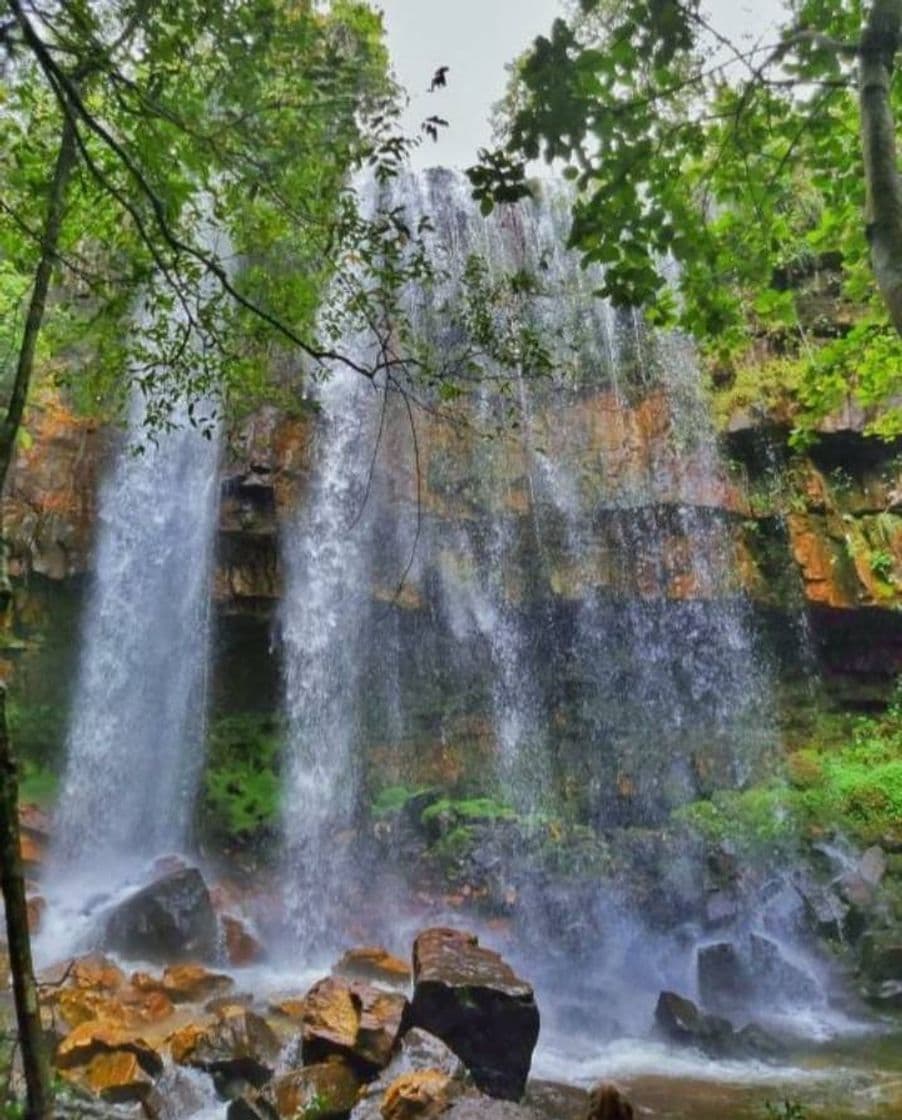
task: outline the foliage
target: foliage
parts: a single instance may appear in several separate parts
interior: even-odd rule
[[[65,738],[66,712],[62,705],[47,703],[29,703],[17,698],[12,698],[8,707],[9,726],[24,761],[38,768],[51,766],[59,759]]]
[[[162,428],[176,421],[176,402],[188,399],[190,421],[206,431],[222,399],[233,409],[272,390],[271,374],[306,357],[312,374],[348,356],[336,349],[342,314],[375,328],[397,307],[397,293],[419,266],[410,234],[390,215],[362,218],[347,177],[367,165],[380,180],[397,173],[412,142],[397,131],[401,95],[389,80],[380,15],[356,0],[314,6],[286,0],[245,0],[225,5],[206,0],[169,0],[151,6],[132,0],[42,6],[40,18],[29,1],[14,5],[0,44],[0,140],[7,155],[0,176],[0,360],[7,385],[42,240],[40,234],[49,179],[66,121],[76,129],[78,165],[67,191],[64,227],[54,254],[60,281],[47,311],[38,357],[66,383],[78,382],[78,400],[103,409],[120,408],[136,383],[144,393],[147,425]],[[340,277],[344,296],[320,322],[315,321],[324,286]],[[388,361],[378,336],[364,373]]]
[[[422,819],[424,824],[440,820],[451,820],[469,823],[483,821],[516,820],[517,816],[515,810],[508,805],[489,797],[456,800],[442,798],[423,810]]]
[[[414,788],[400,785],[383,788],[374,798],[371,809],[373,816],[379,818],[393,815],[403,810],[408,803],[434,791],[434,787],[422,786]]]
[[[865,10],[856,0],[808,0],[796,5],[771,40],[736,44],[708,22],[697,0],[582,0],[576,15],[560,20],[518,60],[508,101],[503,147],[484,153],[469,175],[485,209],[526,195],[525,163],[540,156],[559,165],[576,184],[570,245],[605,270],[599,293],[617,305],[645,306],[652,323],[677,324],[694,335],[714,361],[730,367],[764,340],[773,352],[798,365],[797,424],[805,430],[852,395],[861,406],[879,410],[870,431],[888,439],[902,431],[902,417],[890,398],[902,388],[902,342],[874,285],[864,213],[866,177],[862,159],[855,63]],[[902,82],[892,87],[892,109],[902,109]]]
[[[280,759],[282,743],[282,728],[272,714],[242,713],[220,718],[212,724],[208,737],[208,755],[203,788],[203,820],[206,829],[232,841],[249,843],[276,823],[280,805]]]
[[[33,803],[43,807],[51,805],[56,796],[59,784],[58,775],[52,770],[43,767],[31,761],[25,761],[22,765],[19,786],[19,793],[22,803]]]
[[[835,830],[864,845],[875,842],[902,822],[902,707],[896,701],[883,717],[838,717],[814,730],[812,742],[790,754],[787,764],[787,783],[775,782],[739,791],[725,790],[676,811],[675,818],[715,841],[731,840],[749,852],[779,849],[797,842],[800,837]]]

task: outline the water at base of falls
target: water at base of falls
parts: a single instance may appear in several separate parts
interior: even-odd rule
[[[152,858],[183,849],[188,839],[202,764],[210,633],[210,585],[218,501],[219,442],[186,425],[161,434],[137,453],[132,442],[141,438],[142,402],[134,397],[129,427],[100,490],[94,572],[82,625],[81,654],[67,739],[67,764],[54,826],[54,845],[46,888],[51,905],[42,942],[48,955],[75,939],[86,924],[85,905],[91,898],[136,881]]]

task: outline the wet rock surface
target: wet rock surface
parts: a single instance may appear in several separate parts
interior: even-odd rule
[[[208,890],[200,871],[191,867],[173,872],[142,888],[117,906],[107,918],[105,924],[105,943],[108,948],[134,959],[163,963],[189,958],[210,960],[216,957],[218,926]]]
[[[304,1064],[314,1064],[334,1056],[346,1058],[365,1073],[371,1074],[384,1068],[389,1061],[407,1020],[409,1006],[406,997],[398,993],[378,989],[362,982],[346,980],[340,977],[328,977],[316,983],[306,995],[301,1015]]]
[[[414,945],[414,991],[410,1022],[444,1041],[462,1059],[478,1087],[490,1096],[517,1101],[523,1095],[539,1030],[539,1014],[531,986],[517,976],[500,955],[479,945],[477,937],[451,929],[432,929],[419,934]]]
[[[673,992],[661,992],[655,1011],[655,1026],[659,1035],[666,1040],[677,1045],[696,1049],[713,1058],[777,1058],[782,1052],[782,1047],[776,1039],[755,1024],[748,1024],[737,1031],[731,1021],[723,1017],[702,1012],[694,1002]]]

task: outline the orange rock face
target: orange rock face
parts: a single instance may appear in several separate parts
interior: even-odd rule
[[[392,1083],[384,1094],[380,1112],[385,1120],[432,1120],[447,1110],[451,1102],[452,1079],[445,1073],[435,1068],[404,1074]]]
[[[134,1054],[126,1051],[97,1054],[88,1067],[85,1079],[88,1086],[95,1094],[106,1100],[117,1103],[146,1100],[154,1085],[153,1079],[142,1066]]]
[[[316,1111],[316,1115],[326,1117],[347,1115],[357,1102],[360,1083],[351,1066],[343,1059],[332,1059],[326,1062],[310,1065],[280,1078],[273,1087],[272,1094],[280,1117],[291,1118],[306,1115],[308,1109]]]
[[[90,1020],[78,1026],[62,1041],[57,1049],[55,1063],[60,1070],[70,1070],[76,1067],[89,1065],[97,1055],[119,1052],[131,1053],[136,1058],[142,1069],[153,1077],[162,1072],[163,1064],[158,1052],[144,1040],[130,1034],[121,1028]]]
[[[378,1070],[388,1064],[401,1032],[408,1006],[406,998],[397,993],[380,990],[363,983],[330,977],[316,983],[306,996],[302,1021],[305,1062],[318,1062],[332,1056],[346,1057],[366,1067]]]
[[[164,971],[162,982],[163,991],[173,1003],[200,1002],[225,992],[233,985],[234,981],[228,975],[212,972],[198,964],[184,964],[171,966]]]
[[[351,949],[346,952],[333,970],[336,975],[359,980],[378,982],[404,987],[410,984],[412,977],[411,969],[408,963],[394,956],[381,946]]]

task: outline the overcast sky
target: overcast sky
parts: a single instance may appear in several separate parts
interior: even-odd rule
[[[474,162],[477,149],[491,142],[490,116],[492,104],[501,98],[506,84],[505,66],[540,33],[546,33],[562,8],[560,0],[376,0],[385,15],[390,48],[398,77],[413,97],[408,128],[413,128],[428,115],[437,114],[451,121],[438,144],[425,143],[416,160],[422,165],[468,166]],[[780,0],[709,0],[707,7],[719,26],[734,36],[765,30],[781,8]],[[433,71],[444,65],[450,66],[447,89],[431,94],[426,93]]]

